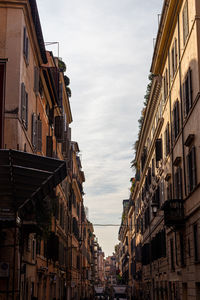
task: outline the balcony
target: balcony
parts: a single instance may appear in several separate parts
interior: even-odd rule
[[[163,204],[162,208],[164,211],[164,218],[165,226],[169,227],[173,227],[177,228],[183,226],[184,224],[184,203],[182,199],[171,199],[173,200],[168,200]]]

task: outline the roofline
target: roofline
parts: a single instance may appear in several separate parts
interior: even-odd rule
[[[42,30],[39,15],[36,0],[29,0],[29,4],[30,4],[32,18],[34,25],[37,38],[37,39],[39,46],[40,51],[43,63],[46,64],[48,62],[47,59],[45,45]]]

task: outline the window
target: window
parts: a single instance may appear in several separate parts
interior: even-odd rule
[[[163,87],[164,97],[164,101],[165,101],[168,95],[168,69],[166,68],[163,79]]]
[[[170,248],[171,262],[171,270],[174,271],[175,270],[174,257],[174,244],[173,239],[170,239]]]
[[[173,125],[173,139],[175,140],[178,135],[180,129],[179,126],[179,101],[177,100],[174,105],[173,112],[172,111]]]
[[[53,156],[53,140],[52,136],[46,136],[46,156],[51,157]]]
[[[41,121],[40,116],[38,116],[37,123],[37,136],[38,134],[37,139],[37,151],[43,152],[42,151],[42,119]]]
[[[32,240],[32,260],[35,260],[35,240]]]
[[[23,82],[21,85],[21,120],[26,130],[28,129],[28,93],[26,92],[25,85]]]
[[[59,103],[58,105],[61,109],[63,106],[63,86],[62,82],[59,82],[59,95],[58,100],[59,98]]]
[[[165,130],[165,152],[166,156],[169,154],[170,150],[170,133],[169,128],[169,124],[168,122]]]
[[[197,182],[196,169],[196,153],[194,145],[189,152],[187,156],[187,173],[188,187],[188,191],[189,193],[193,191],[196,186]]]
[[[152,177],[156,176],[155,175],[155,166],[154,159],[152,159]]]
[[[39,92],[39,83],[40,79],[39,74],[39,68],[38,67],[34,67],[34,91],[36,94],[37,96]]]
[[[199,253],[198,238],[198,228],[197,224],[194,224],[193,227],[194,244],[194,257],[195,261],[198,261],[200,257],[199,258]]]
[[[172,49],[171,53],[171,57],[172,73],[172,78],[174,77],[177,67],[177,39],[175,38]]]
[[[185,80],[183,84],[183,94],[184,112],[184,113],[185,118],[188,114],[192,106],[193,98],[192,81],[192,71],[190,67],[186,75]]]
[[[187,37],[188,37],[189,31],[189,26],[188,11],[188,0],[186,0],[185,4],[183,8],[182,18],[183,22],[183,41],[184,45],[185,45]]]
[[[143,171],[146,162],[147,156],[147,148],[145,147],[144,146],[142,155],[141,160],[141,168]]]
[[[177,167],[177,169],[174,175],[174,179],[175,197],[177,199],[182,199],[182,171],[181,167]]]
[[[171,200],[172,198],[172,184],[169,182],[167,182],[167,200]]]
[[[32,144],[35,150],[38,151],[42,152],[42,122],[39,115],[37,116],[34,112],[32,115]]]
[[[179,234],[180,242],[180,257],[181,265],[184,266],[185,264],[185,246],[184,248],[185,242],[183,233],[181,233]]]
[[[157,139],[155,143],[156,158],[156,162],[160,161],[162,158],[163,157],[162,152],[162,138],[158,139]]]
[[[64,137],[64,117],[62,116],[56,116],[55,119],[55,135],[58,142],[59,143],[61,143],[63,141]]]
[[[23,52],[26,62],[27,63],[28,63],[29,57],[29,42],[27,32],[26,27],[24,27],[23,40]]]

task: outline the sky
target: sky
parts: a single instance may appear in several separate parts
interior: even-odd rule
[[[137,138],[138,130],[138,121],[140,117],[147,86],[153,52],[153,42],[156,37],[158,28],[158,15],[162,11],[163,0],[147,0],[142,2],[137,0],[37,0],[40,18],[45,42],[59,42],[46,48],[54,52],[54,56],[60,56],[67,66],[66,74],[70,79],[70,86],[72,93],[70,100],[73,119],[72,128],[72,140],[77,141],[79,145],[82,164],[86,179],[84,186],[84,204],[88,209],[88,218],[94,225],[94,229],[100,245],[106,256],[111,255],[114,251],[114,247],[118,242],[118,234],[119,226],[97,226],[97,224],[111,224],[120,225],[122,212],[122,201],[130,197],[130,178],[135,175],[130,166],[134,155],[133,145]]]

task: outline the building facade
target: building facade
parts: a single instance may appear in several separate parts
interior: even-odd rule
[[[200,2],[195,0],[187,1],[165,0],[163,6],[151,67],[152,78],[151,89],[147,105],[144,111],[144,118],[139,137],[135,160],[136,164],[136,175],[132,184],[130,199],[129,224],[133,224],[129,233],[129,250],[130,254],[129,265],[130,269],[129,276],[129,283],[132,288],[132,293],[136,299],[200,299],[200,283],[199,279],[200,269],[199,261],[200,249],[199,233],[200,227],[199,219],[200,209],[199,193],[200,171],[199,167],[200,163],[199,148],[200,140],[199,121],[200,104],[199,100],[200,90],[200,46]]]
[[[71,140],[71,130],[69,126],[72,121],[72,117],[69,100],[71,93],[69,86],[70,80],[64,73],[66,69],[65,63],[59,58],[55,57],[52,52],[46,51],[36,1],[34,0],[8,1],[0,0],[0,143],[0,299],[73,299],[93,296],[92,283],[93,227],[86,217],[83,199],[83,185],[85,178],[80,159],[78,143]]]

